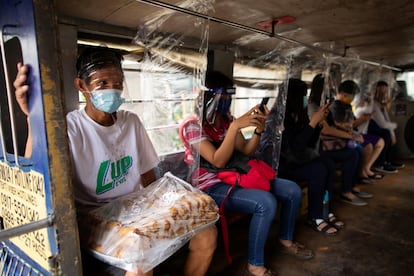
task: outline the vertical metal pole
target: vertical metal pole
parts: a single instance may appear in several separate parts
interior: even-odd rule
[[[2,122],[0,119],[0,135],[2,151],[4,156],[4,161],[7,162],[7,155],[5,143],[3,129]],[[3,27],[0,32],[1,37],[0,42],[1,52],[3,63],[4,65],[5,63],[4,59],[5,57],[4,51],[3,36]],[[6,77],[7,79],[6,71],[5,74],[5,81],[7,82]],[[0,115],[1,113],[2,112],[0,108]],[[4,69],[6,66],[3,65]]]

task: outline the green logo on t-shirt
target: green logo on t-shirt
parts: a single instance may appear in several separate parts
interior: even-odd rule
[[[132,156],[126,156],[119,160],[112,162],[109,160],[102,162],[99,169],[97,179],[96,193],[101,194],[106,192],[120,185],[126,181],[126,175],[128,174],[128,170],[132,165]],[[105,184],[109,170],[111,178],[109,182]]]

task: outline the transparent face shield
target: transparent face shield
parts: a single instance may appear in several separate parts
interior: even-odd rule
[[[214,88],[206,91],[206,97],[207,97],[205,106],[206,108],[205,117],[206,115],[206,120],[209,124],[213,124],[215,120],[217,114],[219,113],[223,115],[227,115],[230,111],[231,101],[232,103],[232,97],[235,93],[235,88]]]
[[[88,53],[86,49],[81,55],[76,65],[78,70],[78,77],[85,81],[89,87],[93,87],[88,89],[91,91],[109,89],[116,89],[125,92],[126,85],[123,70],[121,65],[122,63],[123,57],[121,53],[117,51],[104,48],[102,49],[98,49]]]
[[[123,91],[124,81],[123,73],[121,69],[113,66],[102,68],[92,71],[88,74],[87,81],[88,86],[91,87],[90,91],[100,90],[107,89],[115,89]]]

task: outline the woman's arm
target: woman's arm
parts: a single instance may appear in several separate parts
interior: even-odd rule
[[[383,113],[379,104],[380,103],[374,103],[374,109],[373,113],[372,118],[381,128],[385,128],[389,130],[393,135],[394,133],[394,129],[396,129],[397,125],[397,124],[386,119]]]
[[[306,148],[312,143],[316,142],[315,137],[315,128],[319,127],[319,124],[324,121],[328,113],[329,104],[325,104],[325,105],[319,108],[313,113],[307,125],[303,127],[300,127],[295,124],[290,124],[292,125],[285,126],[285,130],[283,132],[283,136],[282,145],[288,146],[289,150],[294,150],[300,152]],[[284,142],[283,140],[288,140]]]
[[[252,126],[255,126],[255,130],[253,136],[248,140],[246,140],[239,130],[239,132],[236,138],[236,144],[235,148],[246,155],[249,156],[253,155],[256,151],[261,139],[261,135],[265,129],[266,119],[269,113],[269,111],[265,105],[264,107],[265,109],[263,113],[259,110],[259,106],[257,105],[251,109],[248,113],[245,114],[241,117],[247,116],[248,123]],[[247,118],[242,118],[245,119]]]
[[[260,106],[257,105],[245,114],[233,121],[228,129],[225,137],[221,145],[217,148],[209,141],[205,139],[198,143],[192,144],[192,147],[208,162],[218,168],[224,168],[230,159],[234,151],[237,150],[247,155],[250,155],[254,153],[260,140],[260,135],[253,135],[259,137],[253,137],[248,141],[246,141],[240,131],[241,128],[250,126],[254,126],[258,129],[256,131],[259,133],[263,131],[266,118],[264,114],[259,111],[256,114],[255,110]],[[264,112],[268,112],[267,108]]]
[[[236,138],[239,131],[236,125],[231,124],[226,134],[226,136],[219,148],[217,148],[209,141],[205,139],[200,142],[201,143],[192,144],[192,146],[195,150],[199,152],[200,156],[204,158],[207,161],[214,166],[218,168],[224,168],[230,159],[235,149]]]

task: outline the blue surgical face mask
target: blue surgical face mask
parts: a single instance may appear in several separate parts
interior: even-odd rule
[[[122,91],[117,89],[103,89],[101,90],[95,90],[90,93],[92,94],[91,101],[92,103],[95,107],[97,109],[107,113],[111,113],[116,112],[121,105],[121,104],[125,102],[125,99],[121,97],[121,95]]]

